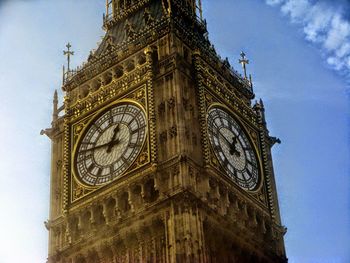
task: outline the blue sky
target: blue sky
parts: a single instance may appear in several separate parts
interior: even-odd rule
[[[203,0],[204,14],[208,22],[209,36],[221,56],[229,58],[231,64],[240,71],[240,66],[237,62],[241,50],[245,51],[250,61],[248,71],[252,74],[257,98],[264,98],[270,133],[282,139],[282,144],[274,147],[273,154],[283,223],[288,229],[285,239],[287,252],[290,261],[295,263],[350,262],[350,179],[349,125],[350,39],[349,1],[283,0]],[[0,263],[26,262],[30,263],[45,262],[47,254],[47,232],[43,224],[48,215],[50,156],[50,143],[47,138],[39,135],[40,130],[49,126],[51,119],[52,98],[54,89],[60,89],[61,79],[61,68],[65,61],[62,52],[67,42],[71,42],[76,53],[72,63],[77,66],[86,60],[90,50],[97,47],[103,33],[101,26],[105,0],[64,0],[56,1],[34,0],[10,0],[0,2],[0,114],[2,121],[0,132],[0,232]]]

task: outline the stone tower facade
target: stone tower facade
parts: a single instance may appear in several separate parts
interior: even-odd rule
[[[270,147],[278,140],[270,136],[266,127],[263,101],[251,105],[254,97],[251,81],[233,70],[227,60],[220,59],[209,41],[200,0],[107,0],[107,11],[104,17],[105,35],[97,50],[91,52],[87,62],[76,70],[68,70],[65,74],[63,88],[65,93],[64,104],[59,108],[55,94],[52,127],[44,131],[52,141],[50,217],[46,224],[49,231],[49,263],[184,262],[286,262],[283,237],[285,230],[281,225]]]

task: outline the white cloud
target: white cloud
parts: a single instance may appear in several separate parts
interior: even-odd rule
[[[336,56],[332,56],[327,58],[327,63],[336,70],[341,70],[344,66],[344,62],[337,57]]]
[[[274,6],[279,4],[284,0],[266,0],[266,3],[269,5]]]
[[[305,17],[310,9],[310,4],[308,0],[288,0],[282,5],[281,10],[285,15],[289,15],[294,23]]]
[[[324,43],[325,48],[331,51],[335,51],[339,48],[344,44],[348,42],[349,40],[348,38],[350,34],[350,26],[349,22],[345,21],[339,14],[335,14],[332,20],[331,26],[327,34],[327,37]]]
[[[346,42],[341,45],[341,46],[336,52],[337,57],[343,58],[344,57],[348,55],[349,55],[350,51],[350,43],[348,42]]]
[[[305,35],[305,39],[308,41],[318,45],[326,59],[327,64],[336,70],[344,74],[350,79],[350,22],[344,15],[346,9],[350,7],[350,3],[342,1],[341,2],[320,0],[319,1],[305,0],[265,0],[266,4],[273,6],[279,5],[282,13],[290,18],[291,22],[300,25]]]
[[[306,39],[312,42],[323,42],[325,38],[324,33],[327,29],[331,23],[333,14],[332,10],[326,7],[322,4],[317,4],[313,6],[308,10],[307,15],[304,19],[303,23],[304,25],[304,32],[306,36]]]

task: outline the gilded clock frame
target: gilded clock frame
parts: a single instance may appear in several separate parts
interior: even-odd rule
[[[69,197],[70,203],[72,204],[95,191],[111,186],[124,179],[131,174],[143,167],[145,167],[151,163],[151,146],[150,135],[149,112],[145,109],[148,109],[148,98],[147,85],[145,84],[120,98],[118,98],[104,105],[99,109],[94,111],[88,112],[85,115],[71,123],[70,135],[70,143],[71,151],[70,156]],[[79,143],[89,127],[95,121],[97,117],[109,108],[123,104],[132,104],[138,107],[145,115],[147,127],[146,128],[146,136],[140,151],[135,159],[125,172],[117,178],[103,185],[92,186],[84,183],[80,180],[78,175],[76,174],[75,159],[78,149]]]
[[[238,187],[245,191],[249,193],[259,193],[263,185],[263,171],[262,160],[259,149],[257,145],[258,141],[252,138],[251,133],[253,132],[251,128],[248,129],[246,124],[242,121],[242,117],[237,114],[227,106],[225,104],[217,102],[212,102],[206,109],[206,114],[205,118],[206,120],[205,124],[206,132],[206,139],[208,142],[210,150],[210,163],[220,174],[224,174],[226,178],[233,182]],[[254,153],[256,157],[258,165],[258,171],[259,175],[258,182],[256,186],[253,190],[249,190],[241,188],[226,172],[222,172],[225,170],[220,163],[216,155],[212,145],[210,142],[208,131],[208,115],[209,111],[214,108],[219,108],[229,113],[235,121],[239,124],[253,148]]]

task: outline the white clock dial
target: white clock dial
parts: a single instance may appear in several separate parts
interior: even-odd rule
[[[208,130],[209,140],[213,148],[215,154],[221,165],[229,176],[242,188],[246,190],[254,190],[257,186],[259,178],[258,165],[257,159],[251,143],[248,138],[243,129],[228,112],[225,111],[220,108],[211,108],[208,113]]]
[[[140,152],[145,140],[147,131],[145,114],[140,108],[132,104],[122,104],[108,109],[92,122],[87,130],[82,137],[78,144],[75,156],[76,172],[81,181],[89,185],[102,185],[114,180],[123,174],[131,165],[135,160]]]

